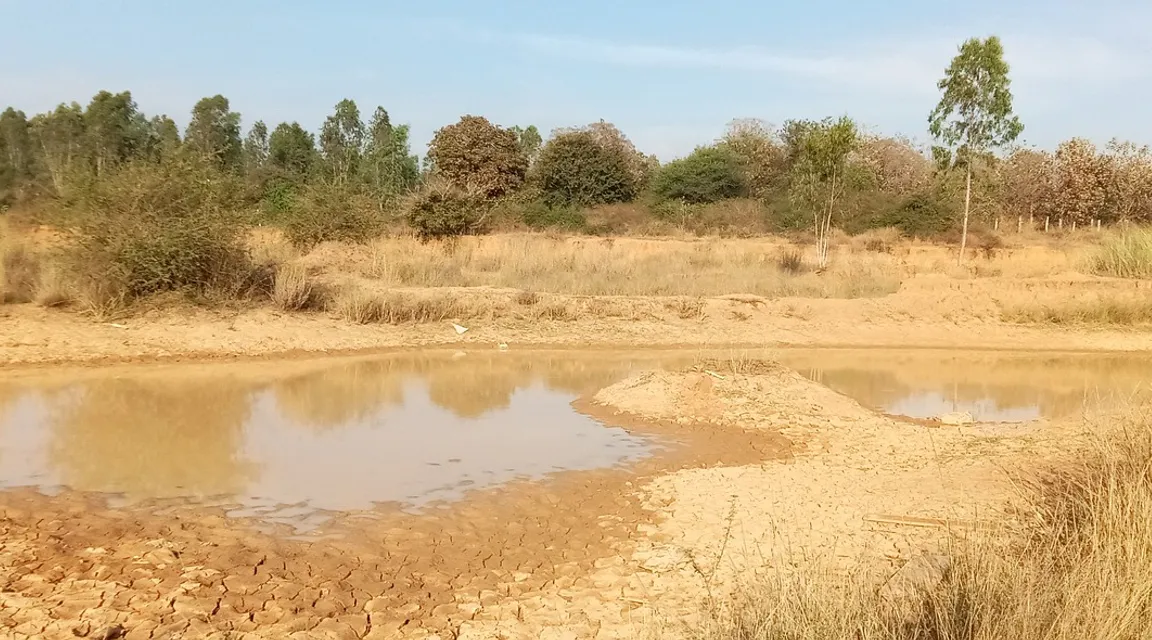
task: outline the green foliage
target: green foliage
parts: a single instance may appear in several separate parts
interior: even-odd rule
[[[129,92],[114,94],[107,91],[100,91],[92,99],[83,115],[86,143],[85,147],[93,170],[98,175],[115,168],[119,164],[143,152],[147,145],[149,136],[149,124],[139,111]]]
[[[421,238],[428,239],[466,235],[482,231],[489,212],[489,205],[485,200],[485,193],[470,193],[448,181],[436,180],[426,185],[412,196],[406,206],[406,218],[409,224]]]
[[[518,145],[521,151],[531,164],[535,162],[542,148],[543,139],[539,131],[535,125],[530,125],[526,128],[522,128],[518,126],[514,126],[509,129],[516,135],[518,141]]]
[[[23,112],[10,107],[0,114],[0,209],[9,202],[17,199],[21,191],[35,174],[34,155],[27,117]]]
[[[541,190],[548,205],[555,207],[578,206],[588,206],[630,201],[636,196],[637,187],[634,176],[626,157],[613,148],[606,146],[589,131],[574,131],[557,134],[545,145],[534,169],[534,177]]]
[[[326,185],[311,185],[301,196],[287,216],[284,227],[289,241],[296,247],[309,248],[321,242],[332,241],[363,242],[379,234],[381,227],[381,216],[370,198],[345,185],[336,184]]]
[[[336,105],[334,114],[328,117],[322,127],[319,139],[319,145],[324,164],[325,175],[330,179],[342,183],[349,182],[357,177],[364,150],[366,132],[356,103],[349,99],[343,99]]]
[[[61,104],[54,111],[34,116],[29,124],[33,145],[40,150],[40,159],[48,174],[55,193],[59,196],[67,196],[83,161],[85,136],[83,110],[78,103],[74,102],[69,105]]]
[[[209,159],[219,167],[225,169],[237,169],[242,161],[242,144],[240,134],[240,114],[230,111],[229,99],[221,95],[210,97],[203,98],[193,107],[191,119],[186,132],[184,143],[187,149],[196,154]]]
[[[741,196],[745,190],[744,176],[739,157],[727,147],[700,147],[687,157],[670,162],[659,170],[652,179],[651,188],[654,194],[665,200],[676,200],[698,204],[710,203]]]
[[[419,159],[411,153],[409,139],[410,129],[408,125],[392,125],[387,111],[382,107],[377,107],[369,127],[367,140],[361,169],[364,181],[372,192],[379,198],[391,198],[409,191],[418,183],[420,174]]]
[[[269,285],[258,277],[241,240],[243,229],[237,217],[239,186],[235,180],[221,175],[209,159],[191,158],[169,163],[131,163],[100,180],[82,195],[78,208],[78,243],[69,251],[76,277],[94,309],[165,292],[177,291],[200,295],[217,293],[229,297],[258,290]]]
[[[299,181],[308,176],[317,157],[314,136],[305,130],[296,122],[279,124],[272,133],[269,139],[269,161],[270,165]]]
[[[270,150],[269,134],[266,124],[262,121],[256,121],[253,125],[245,139],[243,149],[243,162],[245,171],[250,177],[263,171],[269,162]]]
[[[528,158],[521,149],[518,137],[514,132],[498,127],[483,117],[466,115],[458,123],[446,126],[436,132],[429,146],[428,157],[432,164],[435,173],[464,191],[484,193],[488,198],[497,198],[516,190],[523,184],[528,167]]]
[[[172,159],[181,147],[182,143],[177,125],[170,117],[163,115],[152,118],[148,123],[148,134],[146,150],[142,157],[158,162]]]
[[[582,208],[567,206],[550,206],[543,202],[536,201],[526,203],[519,208],[519,217],[521,222],[535,230],[554,229],[570,231],[583,231],[587,225],[586,216]]]
[[[972,38],[963,43],[937,86],[942,92],[942,99],[929,117],[929,131],[950,148],[966,148],[977,152],[1010,144],[1020,135],[1024,127],[1012,111],[1013,98],[1010,90],[1009,67],[1004,58],[1003,47],[998,37],[992,36],[986,39]]]
[[[954,200],[939,190],[929,190],[911,194],[905,199],[893,203],[890,197],[872,195],[864,206],[864,210],[844,225],[848,233],[859,233],[869,229],[890,228],[899,229],[903,235],[923,239],[936,238],[955,228],[958,214]]]
[[[295,182],[282,176],[274,176],[265,181],[260,203],[262,211],[274,220],[283,220],[296,209],[298,198],[297,192],[298,190]]]

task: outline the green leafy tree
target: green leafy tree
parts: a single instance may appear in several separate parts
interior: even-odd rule
[[[189,150],[213,161],[218,167],[229,170],[238,168],[242,159],[242,145],[240,133],[240,114],[230,110],[229,100],[221,95],[201,99],[194,107],[185,137],[185,147]]]
[[[966,245],[971,202],[973,162],[976,157],[1006,146],[1015,141],[1023,130],[1023,125],[1013,113],[1013,97],[1010,89],[1009,66],[1004,59],[1003,47],[998,37],[992,36],[985,39],[973,38],[963,43],[938,85],[943,97],[929,116],[929,132],[950,151],[953,168],[958,163],[963,165],[965,172],[965,202],[963,216],[963,225],[959,260],[963,260]],[[944,159],[949,157],[941,154],[937,158]]]
[[[695,204],[710,203],[743,195],[746,189],[740,158],[730,149],[720,146],[698,148],[687,157],[673,161],[662,167],[652,179],[651,190],[663,200],[675,200]]]
[[[317,156],[314,135],[305,130],[296,122],[279,124],[273,131],[269,139],[269,163],[273,166],[301,181],[310,173]]]
[[[334,114],[328,117],[322,127],[319,139],[319,146],[324,162],[324,167],[327,177],[340,184],[344,184],[353,179],[358,173],[360,163],[364,150],[366,132],[356,103],[348,98],[337,103]]]
[[[8,107],[0,116],[0,204],[8,199],[33,178],[35,170],[33,150],[28,121],[24,112]]]
[[[510,129],[517,137],[520,150],[527,158],[530,165],[536,161],[541,151],[543,143],[543,139],[539,131],[535,125],[530,125],[524,129],[518,126],[511,127]]]
[[[408,125],[392,125],[387,111],[382,107],[377,107],[370,122],[361,170],[365,181],[378,196],[391,197],[408,192],[417,184],[420,174],[419,158],[411,153],[409,139],[410,129]]]
[[[520,147],[519,139],[514,132],[495,125],[484,117],[465,115],[457,123],[443,127],[435,133],[429,147],[428,155],[433,172],[465,191],[481,191],[489,198],[497,198],[514,191],[523,184],[528,168],[528,159]]]
[[[144,154],[148,141],[148,124],[128,91],[115,94],[101,90],[93,97],[83,115],[87,150],[95,175],[101,176],[133,157]]]
[[[545,202],[551,206],[588,206],[630,201],[637,195],[637,185],[627,159],[615,150],[605,147],[597,137],[588,131],[571,131],[553,136],[543,148],[534,168],[534,177],[544,195]]]
[[[155,116],[148,123],[147,157],[155,161],[171,160],[180,149],[182,144],[178,127],[172,119],[165,115]]]
[[[31,139],[38,152],[39,159],[47,171],[56,194],[60,196],[67,196],[69,184],[82,164],[85,147],[85,126],[83,110],[79,103],[74,102],[69,105],[61,104],[53,111],[35,116],[30,122]]]
[[[827,266],[829,254],[829,236],[836,207],[847,186],[846,174],[848,158],[857,147],[859,139],[856,123],[846,116],[837,119],[827,118],[818,122],[808,121],[792,127],[793,134],[787,137],[792,160],[791,175],[791,196],[812,209],[816,243],[817,266],[822,269]]]
[[[255,121],[244,140],[243,153],[245,172],[250,176],[258,174],[267,166],[269,159],[269,134],[266,124],[262,121]]]

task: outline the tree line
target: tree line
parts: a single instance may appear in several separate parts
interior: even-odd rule
[[[759,203],[761,230],[840,227],[850,231],[893,225],[912,235],[932,235],[955,228],[970,208],[976,221],[987,224],[1002,217],[1074,223],[1152,222],[1152,154],[1148,147],[1115,139],[1101,149],[1083,138],[1068,139],[1052,151],[1013,145],[1023,126],[1011,114],[1011,95],[998,39],[967,41],[940,84],[943,101],[930,117],[930,131],[941,146],[925,149],[904,138],[870,134],[849,117],[787,120],[778,128],[757,120],[734,120],[719,140],[665,164],[637,149],[624,133],[607,121],[553,131],[546,141],[535,127],[501,127],[480,116],[468,115],[436,131],[423,161],[411,151],[409,126],[393,123],[386,109],[378,106],[366,120],[353,100],[340,100],[316,134],[291,121],[270,126],[257,120],[243,132],[241,118],[224,95],[206,97],[195,104],[183,133],[169,116],[145,116],[128,92],[98,92],[85,107],[75,101],[30,117],[11,106],[0,113],[0,208],[48,199],[67,203],[131,167],[168,165],[193,160],[242,185],[245,205],[273,215],[291,216],[310,203],[337,211],[359,207],[359,222],[394,215],[403,217],[425,236],[482,231],[500,211],[520,225],[581,227],[584,209],[639,202],[655,217],[689,225],[718,203],[741,198]],[[331,192],[341,194],[339,206],[332,206]],[[325,239],[324,230],[308,236],[313,240]]]

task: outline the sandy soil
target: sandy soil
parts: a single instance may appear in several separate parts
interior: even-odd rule
[[[751,363],[739,373],[714,373],[706,363],[686,372],[647,372],[602,390],[580,408],[633,430],[675,434],[685,445],[627,471],[562,473],[555,481],[508,486],[419,517],[391,511],[351,515],[326,530],[336,538],[298,540],[222,517],[220,510],[175,502],[112,510],[93,497],[69,493],[54,497],[18,492],[0,493],[4,534],[0,557],[0,628],[19,638],[115,637],[122,628],[129,638],[635,638],[659,628],[669,638],[698,611],[704,595],[722,593],[756,572],[802,568],[825,561],[882,575],[966,529],[965,521],[1003,519],[1011,505],[1010,473],[1076,448],[1083,427],[1073,422],[933,428],[882,416],[779,365]],[[937,518],[954,523],[950,529],[877,524],[872,516]]]
[[[1152,296],[1152,282],[1074,278],[1026,280],[990,278],[963,280],[923,275],[907,281],[896,294],[874,299],[767,299],[754,296],[732,296],[707,299],[698,311],[687,313],[672,299],[638,297],[586,298],[550,296],[539,304],[567,304],[582,310],[577,320],[553,321],[511,316],[464,320],[470,331],[459,336],[448,321],[421,325],[356,325],[325,314],[284,314],[266,308],[229,312],[186,309],[156,311],[114,322],[98,322],[72,313],[41,309],[30,305],[0,306],[0,365],[122,362],[306,355],[357,352],[428,345],[509,346],[545,345],[570,346],[728,346],[874,346],[1092,350],[1152,350],[1152,332],[1117,329],[1066,328],[1012,324],[999,321],[1002,306],[1027,301],[1041,303],[1109,292]],[[507,299],[513,294],[499,290],[458,290],[461,297]]]

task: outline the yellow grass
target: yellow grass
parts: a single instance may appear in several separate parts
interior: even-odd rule
[[[1107,325],[1128,326],[1152,324],[1152,292],[1145,291],[1141,294],[1082,295],[1045,303],[1037,302],[1018,304],[1005,308],[1002,316],[1005,320],[1024,323],[1041,323],[1063,325]]]
[[[1091,270],[1099,275],[1129,278],[1152,278],[1152,229],[1133,228],[1125,230],[1108,238],[1097,250],[1091,258]]]
[[[834,256],[830,270],[821,274],[802,264],[797,270],[781,267],[781,256],[805,249],[786,244],[729,240],[684,241],[595,238],[553,238],[542,235],[507,235],[463,238],[454,241],[425,243],[409,238],[383,238],[365,246],[330,244],[319,247],[303,259],[305,263],[334,272],[353,273],[394,287],[464,287],[487,286],[576,295],[710,296],[731,293],[749,293],[767,296],[791,296],[849,298],[882,295],[896,291],[900,282],[899,260],[886,254],[858,254],[844,251]]]
[[[301,265],[293,264],[284,264],[277,268],[273,283],[272,300],[277,307],[286,311],[299,311],[323,308],[325,301],[325,295],[321,285],[314,281],[306,268]]]
[[[1152,638],[1152,487],[1152,419],[1147,406],[1139,405],[1108,430],[1118,436],[1101,438],[1083,455],[1023,484],[1027,504],[1021,533],[957,543],[951,551],[951,567],[941,583],[901,603],[888,600],[863,580],[819,570],[789,574],[774,572],[741,586],[731,598],[717,598],[708,606],[702,621],[688,630],[688,636],[700,640],[850,639],[943,640],[1099,640]]]

